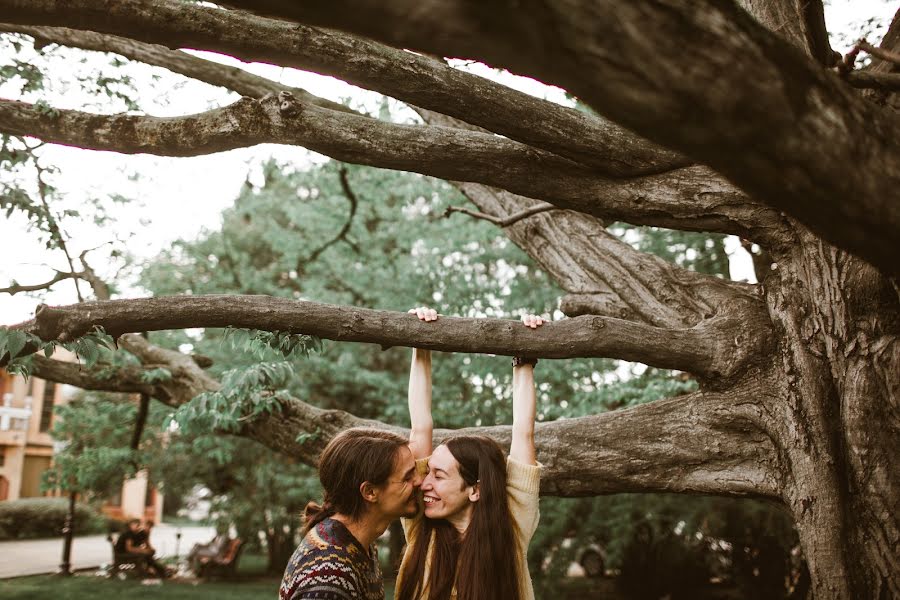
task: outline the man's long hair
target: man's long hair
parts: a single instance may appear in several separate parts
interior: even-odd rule
[[[408,440],[393,432],[369,428],[355,428],[344,431],[333,438],[325,448],[320,458],[318,469],[323,491],[323,504],[309,502],[304,512],[305,527],[304,534],[324,519],[338,513],[349,516],[353,520],[359,519],[366,510],[366,503],[360,492],[360,487],[365,481],[377,486],[385,483],[393,471],[399,449],[408,445]]]
[[[521,552],[518,546],[518,533],[509,508],[506,487],[506,462],[503,451],[494,440],[481,436],[459,436],[447,440],[445,444],[458,463],[460,473],[466,486],[478,485],[480,494],[474,505],[471,520],[463,536],[445,519],[423,519],[422,529],[412,547],[406,548],[410,555],[398,580],[403,583],[397,591],[397,600],[415,600],[427,593],[429,600],[448,600],[455,585],[458,600],[520,600],[522,596],[520,586]],[[427,581],[425,581],[426,558],[430,539],[434,539],[434,548]]]

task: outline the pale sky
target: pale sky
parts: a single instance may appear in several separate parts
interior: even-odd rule
[[[259,164],[271,157],[301,167],[325,159],[304,149],[271,145],[264,145],[194,158],[168,158],[145,155],[129,156],[48,145],[42,150],[47,163],[59,165],[61,171],[54,181],[65,194],[65,207],[76,207],[89,198],[119,194],[137,201],[116,212],[121,235],[132,232],[127,249],[139,258],[150,258],[178,238],[194,238],[204,229],[218,228],[221,210],[231,205],[246,177],[254,179]],[[132,64],[128,68],[137,83],[142,108],[154,116],[172,116],[196,113],[232,102],[238,95],[153,68]],[[25,219],[18,215],[0,222],[0,288],[14,279],[25,285],[48,280],[53,274],[52,268],[68,270],[61,251],[48,252],[27,232]],[[355,104],[375,110],[381,97],[329,77],[261,64],[246,65],[228,58],[205,55],[289,85],[304,88],[317,95],[337,101],[350,97]],[[886,28],[898,4],[881,0],[832,1],[825,9],[830,32],[855,32],[863,20],[876,16]],[[0,294],[0,324],[14,324],[31,317],[40,300],[33,296]],[[477,72],[529,93],[558,102],[566,102],[561,91],[530,80],[475,66]],[[52,106],[102,112],[111,110],[100,105],[84,109],[86,97],[74,89],[57,89],[42,95]],[[100,232],[92,225],[70,232],[73,255],[109,240],[110,232]],[[732,257],[732,276],[737,279],[753,277],[749,257],[734,238],[727,244]],[[60,282],[42,301],[52,304],[67,304],[77,301],[71,281]],[[20,96],[16,87],[0,85],[0,97],[35,101],[39,96]],[[115,271],[112,265],[104,265],[99,250],[94,261],[96,270],[109,276]],[[848,50],[836,38],[831,43],[841,54]],[[880,40],[884,27],[869,40]],[[108,58],[90,58],[106,65]],[[67,69],[71,66],[60,62],[58,68]],[[131,290],[128,295],[140,295],[139,290]],[[160,81],[150,79],[155,74]]]

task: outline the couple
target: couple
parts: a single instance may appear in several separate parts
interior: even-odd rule
[[[280,600],[383,600],[384,592],[374,543],[394,519],[401,518],[407,544],[396,585],[395,600],[533,600],[534,596],[526,561],[527,546],[538,524],[539,472],[533,438],[536,399],[533,376],[534,359],[513,358],[513,429],[509,458],[491,438],[476,436],[453,436],[432,451],[431,380],[430,351],[414,349],[409,382],[409,406],[412,429],[409,440],[386,430],[353,429],[340,433],[326,447],[320,459],[319,473],[324,492],[324,504],[307,506],[306,535],[289,562],[280,590]],[[425,322],[438,319],[434,309],[419,308],[409,311]],[[533,330],[543,324],[542,318],[526,314],[522,322]]]
[[[115,553],[122,558],[133,558],[145,562],[148,568],[159,577],[163,578],[168,577],[170,573],[167,568],[155,559],[156,549],[150,544],[150,535],[154,526],[153,520],[146,520],[142,527],[140,519],[132,518],[127,521],[125,530],[120,534],[115,544]]]

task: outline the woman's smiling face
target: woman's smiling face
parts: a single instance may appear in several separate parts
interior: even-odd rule
[[[425,517],[433,519],[447,519],[459,528],[463,524],[467,525],[475,502],[478,498],[477,486],[468,486],[459,471],[459,466],[455,458],[445,445],[439,445],[429,459],[429,470],[421,485],[424,499]]]

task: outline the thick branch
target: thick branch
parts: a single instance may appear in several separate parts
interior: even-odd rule
[[[200,81],[232,90],[243,96],[261,98],[267,94],[289,91],[304,102],[338,111],[355,112],[343,105],[311,94],[302,89],[289,87],[239,68],[216,63],[179,50],[173,50],[161,45],[141,42],[117,36],[61,27],[47,27],[0,23],[0,30],[28,34],[38,42],[50,42],[66,46],[90,50],[115,53],[132,60],[163,68]]]
[[[344,29],[402,47],[443,55],[477,59],[562,86],[585,100],[600,113],[654,141],[682,151],[722,173],[753,196],[791,214],[833,244],[857,254],[891,275],[900,272],[895,242],[900,235],[900,205],[895,200],[900,183],[900,120],[861,98],[840,81],[731,3],[714,1],[658,3],[649,0],[599,3],[582,0],[545,4],[539,16],[524,14],[518,4],[407,0],[355,2],[298,2],[270,1],[233,3],[284,17]]]
[[[124,0],[100,6],[92,0],[73,0],[64,4],[47,0],[1,0],[0,11],[4,20],[14,23],[66,26],[120,35],[170,47],[182,47],[217,51],[246,61],[267,62],[335,76],[350,83],[453,116],[527,144],[553,152],[617,177],[660,172],[688,164],[682,157],[651,144],[620,127],[589,114],[548,102],[477,76],[450,67],[438,60],[336,32],[281,21],[256,17],[241,12],[212,9],[171,0],[158,0],[152,3]],[[532,126],[539,119],[542,127]]]
[[[739,322],[727,315],[708,320],[692,329],[663,329],[611,318],[585,316],[549,324],[534,332],[507,320],[446,318],[437,323],[424,323],[404,313],[347,307],[262,296],[182,296],[81,303],[63,307],[39,306],[34,319],[17,326],[43,339],[64,341],[76,338],[99,326],[114,337],[131,332],[207,327],[236,327],[307,334],[331,340],[375,343],[384,346],[408,346],[442,351],[484,353],[552,358],[609,357],[641,362],[654,366],[684,370],[711,378],[729,377],[737,370],[731,359],[736,354],[745,355],[746,330],[752,332],[758,323]]]
[[[35,136],[49,141],[91,149],[176,156],[193,156],[263,143],[298,144],[342,161],[420,173],[451,180],[478,182],[547,201],[557,206],[613,220],[679,229],[723,232],[777,245],[785,243],[784,223],[771,210],[751,200],[705,167],[690,167],[666,173],[627,180],[607,179],[565,159],[498,136],[448,127],[394,124],[301,102],[289,94],[283,93],[256,101],[246,97],[226,107],[191,116],[168,118],[121,115],[104,116],[59,109],[52,116],[28,103],[0,100],[0,130],[11,134]]]
[[[753,408],[764,391],[744,387],[738,395],[699,393],[650,403],[631,409],[537,425],[535,435],[539,458],[545,466],[542,476],[542,495],[581,496],[625,492],[690,492],[708,494],[777,498],[779,494],[777,459],[769,439],[758,428],[759,417]],[[319,409],[294,398],[283,402],[281,412],[248,422],[240,434],[307,464],[316,465],[320,451],[334,435],[349,427],[368,426],[391,429],[407,436],[408,431],[376,421],[361,419],[344,411]],[[209,379],[190,382],[193,376],[181,370],[177,363],[191,359],[176,352],[153,347],[145,342],[142,348],[128,348],[140,356],[169,357],[176,363],[166,365],[176,376],[169,386],[180,385],[180,395],[157,389],[157,398],[175,408],[192,399],[191,393],[218,390],[218,383]],[[35,375],[51,380],[76,385],[98,383],[76,365],[36,357]],[[510,427],[486,427],[457,430],[437,430],[434,437],[439,441],[453,434],[485,434],[508,446],[510,438]],[[125,376],[102,380],[109,391],[139,391],[128,386]],[[296,441],[300,432],[313,433],[312,438],[302,444]],[[738,401],[745,396],[755,401],[747,404]]]

